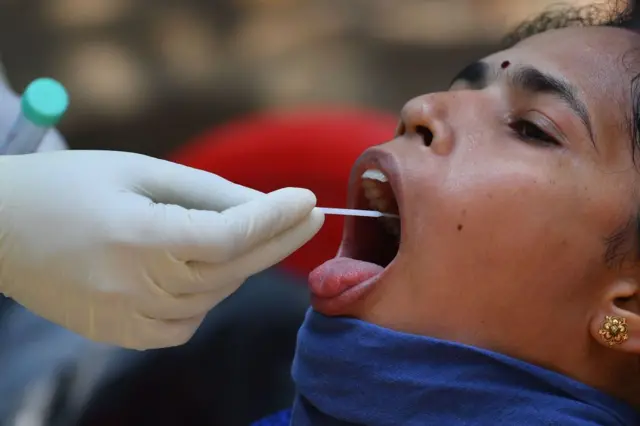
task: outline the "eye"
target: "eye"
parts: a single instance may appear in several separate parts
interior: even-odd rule
[[[535,124],[527,120],[519,119],[510,124],[511,129],[516,133],[517,137],[526,142],[535,143],[546,146],[552,145],[555,146],[561,146],[557,139],[550,135]]]

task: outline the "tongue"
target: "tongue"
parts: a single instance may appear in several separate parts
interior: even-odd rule
[[[326,262],[312,271],[309,277],[309,286],[311,291],[316,297],[325,298],[333,298],[338,296],[344,292],[381,273],[385,268],[372,263],[346,258],[336,258]]]

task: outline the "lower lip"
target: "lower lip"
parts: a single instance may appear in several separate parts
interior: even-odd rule
[[[384,272],[381,273],[347,290],[336,297],[324,298],[311,294],[311,306],[318,312],[327,316],[344,316],[353,314],[354,308],[362,300],[372,291],[376,283]]]

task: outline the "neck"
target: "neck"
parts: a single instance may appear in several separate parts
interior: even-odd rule
[[[637,355],[629,354],[618,351],[614,351],[608,348],[604,348],[596,343],[593,351],[595,362],[591,362],[592,368],[591,373],[587,375],[588,379],[587,381],[590,385],[618,398],[624,401],[630,405],[640,409],[640,378],[640,359]]]
[[[559,424],[571,423],[573,414],[599,420],[596,424],[640,424],[640,419],[627,405],[583,384],[553,372],[492,352],[441,340],[395,332],[353,319],[325,317],[310,310],[299,334],[293,376],[299,393],[293,415],[293,425],[340,425],[363,424],[371,426],[394,424],[412,425],[431,424],[459,425],[464,424],[517,424],[525,426],[532,419],[542,419]]]

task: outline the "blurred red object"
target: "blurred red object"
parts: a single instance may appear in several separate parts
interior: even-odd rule
[[[366,148],[388,141],[393,137],[397,121],[395,116],[381,112],[366,110],[334,108],[300,110],[293,112],[271,112],[245,117],[213,129],[196,138],[170,156],[170,160],[192,167],[212,172],[232,181],[267,193],[285,187],[299,187],[311,189],[318,197],[318,207],[345,207],[349,174],[353,163]],[[327,216],[324,227],[314,239],[280,264],[293,272],[306,275],[318,265],[335,256],[342,236],[343,217]]]

